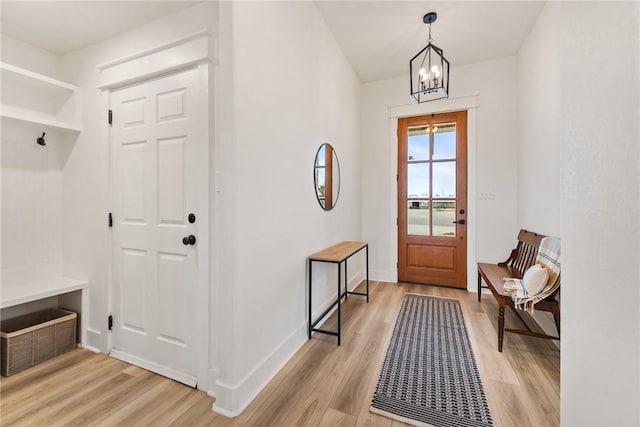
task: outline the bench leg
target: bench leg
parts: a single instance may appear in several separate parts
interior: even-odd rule
[[[482,281],[482,277],[480,273],[478,272],[477,286],[478,288],[478,302],[481,302],[481,291],[482,287],[481,285]]]
[[[499,352],[502,352],[503,345],[504,329],[504,318],[505,306],[501,304],[500,304],[498,312],[498,348]]]
[[[558,337],[560,337],[560,312],[557,308],[553,310],[553,314],[554,318],[558,333]]]

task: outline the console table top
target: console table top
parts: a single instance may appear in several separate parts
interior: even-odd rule
[[[308,257],[310,260],[319,261],[334,262],[338,263],[343,261],[366,246],[367,246],[367,242],[353,241],[344,241],[334,245],[320,251]]]

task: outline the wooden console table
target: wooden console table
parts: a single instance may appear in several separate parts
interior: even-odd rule
[[[309,300],[309,308],[308,338],[311,339],[312,332],[318,332],[336,336],[338,347],[341,343],[341,300],[343,296],[346,300],[350,294],[366,296],[367,304],[369,301],[369,279],[368,244],[364,242],[345,241],[338,244],[334,245],[312,255],[308,258],[309,262],[309,280],[308,284]],[[314,321],[312,321],[312,266],[314,261],[319,262],[333,263],[338,265],[338,274],[337,299],[325,312]],[[347,259],[365,248],[366,258],[366,292],[352,292],[348,291]],[[320,329],[315,327],[337,304],[337,331],[331,331]],[[344,292],[342,292],[341,279],[341,265],[344,261],[345,271],[345,283]]]

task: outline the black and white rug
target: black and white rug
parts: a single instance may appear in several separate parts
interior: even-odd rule
[[[405,294],[383,365],[370,410],[371,412],[390,417],[413,425],[452,426],[493,426],[492,420],[468,337],[460,305],[457,300],[412,294]]]

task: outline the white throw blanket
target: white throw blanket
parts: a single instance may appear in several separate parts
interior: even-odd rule
[[[512,294],[515,307],[533,313],[535,304],[553,294],[560,286],[560,239],[553,237],[544,237],[541,241],[536,260],[534,264],[540,264],[547,269],[549,276],[547,284],[537,295],[529,295],[523,285],[521,279],[505,278],[504,289]]]

